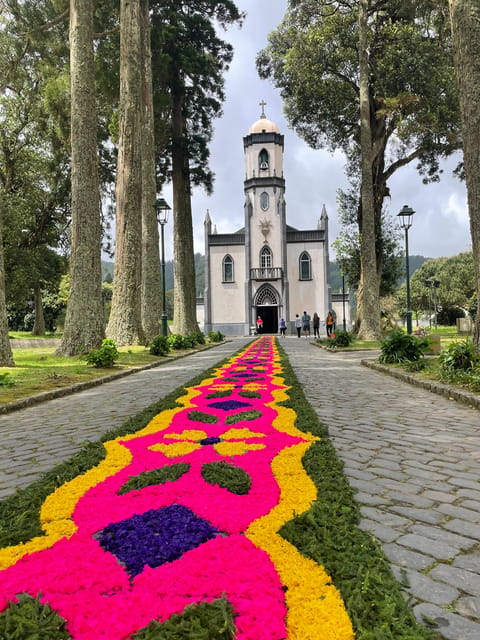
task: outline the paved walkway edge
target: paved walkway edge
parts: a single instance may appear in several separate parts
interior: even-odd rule
[[[413,385],[420,387],[437,394],[465,404],[472,408],[480,409],[480,395],[476,394],[444,384],[435,381],[423,379],[396,368],[387,366],[371,360],[362,360],[361,364],[374,370],[391,376]]]
[[[164,359],[142,366],[134,367],[101,377],[67,386],[54,389],[0,405],[0,415],[9,413],[17,410],[22,409],[53,399],[62,397],[101,385],[127,376],[145,370],[152,369],[193,354],[219,346],[229,340],[202,346],[194,350],[178,355],[168,356]]]

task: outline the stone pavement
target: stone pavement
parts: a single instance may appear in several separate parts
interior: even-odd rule
[[[313,346],[309,339],[289,337],[281,341],[310,402],[322,422],[326,424],[362,510],[362,527],[372,533],[382,545],[396,575],[406,586],[419,621],[435,620],[445,640],[480,640],[480,415],[478,411],[361,366],[365,353],[330,353]],[[0,416],[0,499],[29,484],[55,465],[68,458],[88,441],[96,440],[105,432],[120,425],[125,420],[245,345],[252,338],[238,338],[214,348],[65,397]]]
[[[468,407],[361,366],[360,360],[366,358],[365,352],[331,353],[316,347],[306,339],[289,338],[281,341],[308,399],[322,422],[328,426],[330,437],[345,466],[345,472],[361,506],[363,528],[371,532],[380,542],[396,576],[405,586],[419,621],[435,620],[442,635],[449,640],[480,640],[480,411]]]

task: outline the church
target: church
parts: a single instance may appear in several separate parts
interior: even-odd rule
[[[328,216],[324,205],[315,228],[307,230],[301,230],[287,223],[287,209],[285,199],[286,181],[283,170],[284,138],[277,125],[266,117],[263,100],[261,117],[253,123],[243,139],[245,167],[244,194],[244,227],[231,233],[218,233],[208,211],[204,222],[205,249],[204,331],[218,330],[225,335],[248,335],[252,333],[258,316],[263,319],[263,333],[278,333],[280,317],[285,319],[288,333],[295,333],[295,317],[306,311],[312,318],[315,311],[324,320],[332,303],[328,278],[329,253],[328,242]],[[295,222],[295,212],[288,219]]]

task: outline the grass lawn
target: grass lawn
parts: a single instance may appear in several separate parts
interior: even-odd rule
[[[55,347],[21,348],[13,349],[15,367],[0,367],[0,375],[7,374],[7,381],[13,382],[12,386],[0,385],[0,405],[40,393],[105,376],[124,370],[142,366],[157,362],[166,357],[152,356],[144,346],[119,347],[120,356],[114,367],[106,369],[102,368],[95,368],[87,364],[83,356],[71,357],[55,355]],[[185,353],[181,351],[173,351],[167,358]]]

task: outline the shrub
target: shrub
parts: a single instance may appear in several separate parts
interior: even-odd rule
[[[224,338],[223,334],[219,331],[215,330],[209,332],[208,337],[211,342],[221,342]]]
[[[113,366],[115,361],[118,359],[119,355],[115,342],[111,339],[103,339],[101,348],[92,350],[86,355],[86,360],[88,364],[98,368],[109,368]]]
[[[428,349],[429,343],[428,338],[421,337],[421,338],[407,334],[400,330],[396,330],[389,334],[380,344],[381,353],[379,357],[379,361],[386,364],[399,363],[403,363],[417,361],[424,357],[424,352]]]
[[[150,346],[149,350],[150,354],[157,356],[165,356],[169,353],[170,349],[167,337],[162,335],[160,335],[155,337]]]
[[[196,339],[196,335],[194,334],[189,334],[183,337],[184,344],[184,348],[188,348],[189,349],[194,348],[197,342]]]
[[[460,342],[453,343],[446,349],[442,350],[439,359],[442,377],[448,377],[460,371],[466,372],[472,370],[480,362],[480,358],[476,351],[475,346],[471,340],[468,339]]]
[[[341,347],[348,347],[354,340],[353,334],[347,331],[341,330],[335,333],[335,337],[330,338],[328,343],[330,346]]]
[[[167,339],[169,345],[171,349],[176,350],[180,350],[184,348],[185,348],[184,338],[181,334],[173,334],[169,335]]]
[[[203,333],[199,331],[194,334],[197,344],[201,344],[202,345],[206,343],[205,337]]]
[[[0,387],[10,387],[14,385],[15,381],[11,375],[7,372],[2,372],[4,373],[0,373]]]

